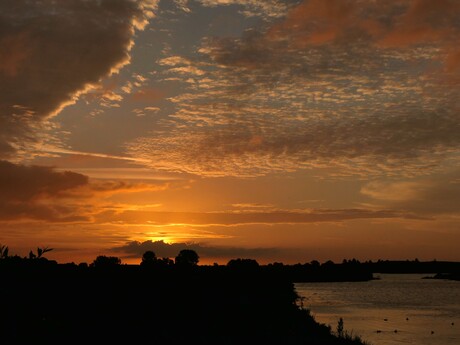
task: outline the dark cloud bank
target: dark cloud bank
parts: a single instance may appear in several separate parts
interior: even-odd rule
[[[4,157],[13,153],[17,147],[34,140],[34,132],[46,118],[56,113],[67,104],[72,103],[78,95],[90,86],[98,83],[103,77],[115,72],[129,61],[133,35],[136,28],[141,28],[147,18],[152,15],[148,10],[152,7],[147,1],[115,0],[88,1],[74,0],[57,1],[49,0],[5,0],[0,2],[0,82],[0,155]]]
[[[9,162],[0,160],[0,220],[14,220],[26,218],[31,219],[53,221],[73,221],[85,219],[81,216],[75,215],[75,211],[71,205],[65,205],[56,201],[69,197],[74,190],[88,185],[88,178],[83,175],[69,171],[59,172],[50,167],[30,166],[17,165]]]
[[[165,257],[174,258],[181,250],[186,249],[196,250],[200,257],[218,258],[242,258],[265,257],[272,257],[280,252],[280,249],[274,248],[245,248],[229,247],[207,246],[203,244],[195,243],[167,243],[163,241],[154,241],[148,240],[143,242],[136,241],[132,241],[123,246],[112,248],[112,251],[119,253],[124,253],[128,255],[128,257],[141,257],[147,251],[153,251],[157,257]]]

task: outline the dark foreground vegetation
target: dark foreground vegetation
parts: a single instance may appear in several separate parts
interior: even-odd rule
[[[145,253],[141,265],[121,265],[119,258],[100,256],[90,265],[61,264],[45,259],[42,251],[25,258],[3,256],[0,260],[0,294],[1,298],[0,323],[0,344],[223,344],[363,344],[358,338],[352,338],[340,329],[336,333],[327,326],[317,323],[308,311],[299,306],[292,280],[278,267],[260,266],[253,260],[232,260],[226,265],[204,266],[197,265],[198,257],[189,252],[180,253],[175,261],[156,258],[154,253]]]

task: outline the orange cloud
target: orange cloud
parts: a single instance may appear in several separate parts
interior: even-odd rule
[[[320,45],[340,42],[346,44],[361,42],[366,42],[379,48],[402,48],[419,44],[431,44],[439,47],[444,50],[451,45],[457,43],[460,35],[460,28],[457,24],[460,13],[460,2],[453,0],[404,0],[385,3],[381,2],[348,0],[305,0],[299,5],[291,9],[283,21],[273,26],[269,29],[265,38],[269,41],[287,40],[299,47]],[[446,66],[452,66],[452,60],[456,60],[455,56],[447,55]]]

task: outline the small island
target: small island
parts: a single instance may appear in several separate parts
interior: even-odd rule
[[[460,281],[460,272],[455,272],[457,273],[438,273],[432,277],[428,277],[427,279],[444,279],[449,280]]]

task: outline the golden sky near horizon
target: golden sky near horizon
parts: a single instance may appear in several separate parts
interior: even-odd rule
[[[349,259],[370,260],[383,259],[460,260],[460,25],[460,1],[452,0],[76,0],[57,1],[4,0],[0,4],[0,243],[9,246],[11,252],[23,255],[40,245],[55,248],[47,257],[63,262],[91,262],[98,254],[117,255],[125,262],[137,262],[144,251],[153,250],[160,256],[173,256],[184,247],[195,249],[205,262],[225,262],[234,257],[256,258],[261,263],[280,261],[288,263]]]

